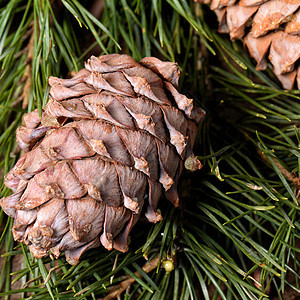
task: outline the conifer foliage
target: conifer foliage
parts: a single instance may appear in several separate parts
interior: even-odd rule
[[[0,214],[0,298],[9,299],[213,299],[289,299],[300,294],[299,232],[300,162],[300,95],[298,83],[299,55],[297,43],[290,44],[286,41],[299,39],[297,30],[299,5],[297,0],[239,1],[150,0],[104,0],[100,1],[54,0],[4,1],[0,5],[0,167],[1,181],[0,198],[12,201],[2,200]],[[269,23],[267,17],[260,23],[267,30],[250,45],[246,41],[265,5],[268,17],[278,21]],[[59,236],[53,234],[56,217],[64,217]],[[104,58],[114,58],[101,64],[101,68],[109,68],[109,72],[94,69]],[[67,194],[79,192],[82,202],[76,202]],[[121,205],[110,202],[114,190],[119,197]],[[91,152],[65,158],[73,150]],[[83,213],[91,219],[82,231]],[[284,37],[265,43],[260,41],[276,35]],[[74,178],[71,189],[62,183],[68,178]],[[118,69],[120,57],[127,57],[122,63],[122,70]],[[228,30],[230,35],[219,33],[220,28]],[[65,210],[72,211],[72,222]],[[279,4],[285,6],[278,15]],[[231,23],[242,20],[239,26]],[[256,10],[250,15],[243,12]],[[65,246],[71,241],[72,249]]]

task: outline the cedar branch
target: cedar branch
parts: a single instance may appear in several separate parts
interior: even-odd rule
[[[129,276],[127,277],[129,278],[123,281],[119,284],[109,288],[109,294],[102,299],[105,300],[109,300],[117,298],[120,299],[121,294],[127,289],[131,286],[132,283],[134,283],[135,279]],[[157,256],[145,264],[142,268],[145,273],[148,273],[157,268],[159,261],[159,255],[157,255]],[[134,274],[138,277],[141,278],[142,276],[137,270]]]

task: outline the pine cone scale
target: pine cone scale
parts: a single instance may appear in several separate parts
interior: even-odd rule
[[[143,195],[145,195],[147,184],[146,176],[142,172],[138,172],[137,170],[119,164],[115,164],[118,175],[120,186],[124,199],[124,206],[135,213],[139,213],[144,205]]]
[[[89,120],[84,122],[81,121],[77,122],[73,122],[72,124],[68,124],[65,126],[75,127],[78,132],[80,132],[81,136],[90,144],[92,148],[96,143],[92,141],[102,141],[110,156],[113,160],[125,165],[129,166],[133,165],[133,161],[130,155],[120,137],[115,127],[110,124],[106,123],[102,121],[94,120]],[[101,155],[102,153],[98,153],[95,148],[95,152]]]
[[[139,128],[148,132],[164,142],[166,142],[167,138],[166,129],[162,121],[162,114],[161,109],[154,104],[150,101],[146,99],[136,98],[130,98],[118,97],[124,105],[126,109],[136,122],[136,123]],[[144,102],[148,105],[143,105]],[[149,122],[146,121],[148,117]]]
[[[16,209],[25,210],[30,210],[35,208],[43,204],[49,200],[51,199],[51,195],[46,193],[44,189],[38,185],[34,177],[28,183],[28,184],[23,194],[19,195],[21,196],[17,204],[15,204]],[[18,187],[18,192],[19,190],[19,185]]]
[[[142,59],[139,63],[146,68],[150,69],[151,70],[156,74],[165,79],[164,83],[169,82],[177,88],[178,86],[178,82],[180,73],[178,67],[176,63],[160,61],[160,60],[154,57],[147,57]]]
[[[154,180],[158,180],[158,164],[157,151],[155,143],[154,137],[148,135],[144,133],[138,131],[124,130],[126,129],[116,128],[118,133],[132,157],[134,161],[136,169],[137,169],[144,173]],[[143,145],[143,148],[136,146],[138,145]]]
[[[300,37],[289,35],[283,32],[278,32],[277,38],[272,40],[272,46],[270,50],[269,58],[272,64],[274,69],[273,69],[275,74],[280,75],[293,71],[295,62],[300,58]]]
[[[149,194],[148,199],[149,205],[146,210],[145,215],[146,218],[151,222],[155,223],[161,220],[162,220],[162,215],[156,211],[158,202],[162,194],[163,190],[162,185],[155,181],[152,181],[149,177],[148,180]]]
[[[233,5],[235,6],[230,6],[226,9],[227,19],[227,25],[232,39],[242,38],[244,36],[246,27],[248,21],[251,17],[257,10],[260,6],[249,6]]]
[[[68,214],[68,220],[70,227],[70,231],[72,234],[74,239],[81,242],[89,242],[97,237],[99,233],[103,228],[104,215],[105,211],[105,206],[101,202],[91,198],[82,198],[84,199],[66,200],[66,206]]]
[[[122,194],[119,185],[117,173],[115,169],[114,164],[103,160],[99,157],[89,159],[75,160],[72,163],[73,168],[77,176],[79,181],[86,186],[87,191],[92,198],[103,201],[109,205],[117,206],[121,205],[122,201]],[[109,173],[109,177],[105,175]]]
[[[96,153],[89,146],[75,128],[69,127],[61,127],[49,133],[44,139],[41,143],[40,146],[44,151],[49,158],[54,160],[65,159],[74,159],[84,157],[89,157],[94,155]]]
[[[289,34],[299,35],[300,33],[300,10],[299,10],[292,16],[290,21],[285,28],[285,32]]]
[[[59,242],[64,235],[68,232],[68,219],[64,201],[60,199],[53,199],[41,206],[37,212],[36,218],[35,222],[28,226],[21,239],[23,241],[30,246],[40,257],[44,256],[46,252],[58,242]]]
[[[66,99],[79,97],[85,95],[94,93],[94,89],[88,86],[84,83],[78,83],[73,86],[69,87],[64,86],[59,84],[55,84],[51,87],[50,92],[50,94],[54,99],[58,101],[62,101]]]
[[[117,54],[111,54],[108,56],[102,56],[98,58],[94,56],[87,60],[85,64],[85,68],[91,72],[95,72],[104,73],[114,72],[138,66],[138,63],[131,57],[125,54],[121,56]]]

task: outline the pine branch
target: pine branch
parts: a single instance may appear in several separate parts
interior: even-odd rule
[[[261,299],[267,295],[269,285],[272,292],[281,295],[286,287],[290,286],[299,291],[299,228],[299,196],[292,183],[299,178],[299,91],[282,90],[276,79],[268,72],[257,71],[253,62],[238,43],[233,44],[215,32],[207,23],[205,9],[192,1],[125,1],[106,0],[100,21],[80,2],[65,0],[60,7],[57,2],[32,0],[27,2],[11,1],[1,8],[0,21],[0,62],[1,66],[0,89],[0,126],[1,130],[0,143],[1,168],[5,175],[15,163],[19,154],[13,135],[26,110],[41,109],[47,101],[48,89],[47,79],[51,75],[67,76],[70,72],[78,70],[90,53],[102,54],[122,51],[128,53],[138,60],[151,55],[178,62],[182,72],[181,89],[190,91],[209,112],[204,124],[200,127],[196,147],[198,155],[205,167],[197,174],[185,173],[181,185],[181,207],[177,209],[162,205],[163,221],[154,225],[140,224],[133,230],[130,251],[126,254],[120,254],[115,251],[109,252],[101,248],[90,251],[77,266],[67,265],[64,255],[55,262],[48,258],[36,260],[22,243],[21,247],[13,243],[11,232],[13,221],[0,212],[0,222],[3,229],[0,242],[5,251],[0,279],[0,297],[21,293],[24,299],[94,299],[107,296],[113,287],[131,284],[131,289],[125,293],[127,299],[215,299],[218,295],[223,299]],[[21,252],[24,258],[24,267],[13,273],[15,282],[21,281],[25,283],[21,289],[11,289],[12,259]],[[144,271],[145,257],[151,260],[158,257],[158,268]],[[162,261],[171,259],[175,269],[165,273]],[[9,194],[8,188],[1,187],[1,197]],[[292,273],[296,280],[291,283],[285,273]],[[198,53],[205,46],[208,50]]]
[[[136,271],[135,273],[130,276],[119,284],[115,286],[113,286],[108,289],[109,293],[108,295],[104,297],[104,300],[109,300],[117,298],[120,299],[122,293],[126,290],[128,291],[128,290],[133,283],[140,278],[142,278],[142,274],[140,272]],[[159,255],[156,256],[156,257],[149,261],[143,266],[142,270],[146,273],[148,273],[157,268],[157,267],[159,263]]]

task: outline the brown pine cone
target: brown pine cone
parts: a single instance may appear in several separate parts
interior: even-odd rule
[[[238,39],[242,39],[250,54],[256,61],[258,70],[265,70],[267,66],[267,61],[266,56],[268,55],[269,60],[273,66],[273,72],[282,84],[285,89],[293,89],[296,80],[299,90],[300,88],[300,0],[194,0],[197,2],[210,4],[210,8],[215,11],[219,21],[219,32],[224,33],[229,33],[232,40]]]
[[[25,242],[35,257],[43,257],[50,252],[57,258],[63,250],[69,262],[75,264],[85,250],[102,245],[109,250],[113,248],[123,252],[128,250],[127,240],[129,232],[142,213],[151,222],[161,221],[162,217],[156,210],[158,202],[162,194],[175,205],[178,205],[177,183],[185,161],[187,166],[192,170],[200,169],[201,165],[192,152],[192,148],[197,130],[196,124],[205,116],[203,110],[193,107],[193,101],[177,91],[179,69],[175,63],[161,61],[153,57],[144,58],[138,64],[128,55],[111,54],[97,58],[91,57],[77,75],[70,79],[48,78],[51,87],[49,101],[40,118],[37,110],[25,115],[23,125],[17,129],[17,142],[25,152],[5,178],[5,185],[12,189],[14,194],[1,200],[0,204],[6,213],[14,218],[13,235],[16,241]]]

